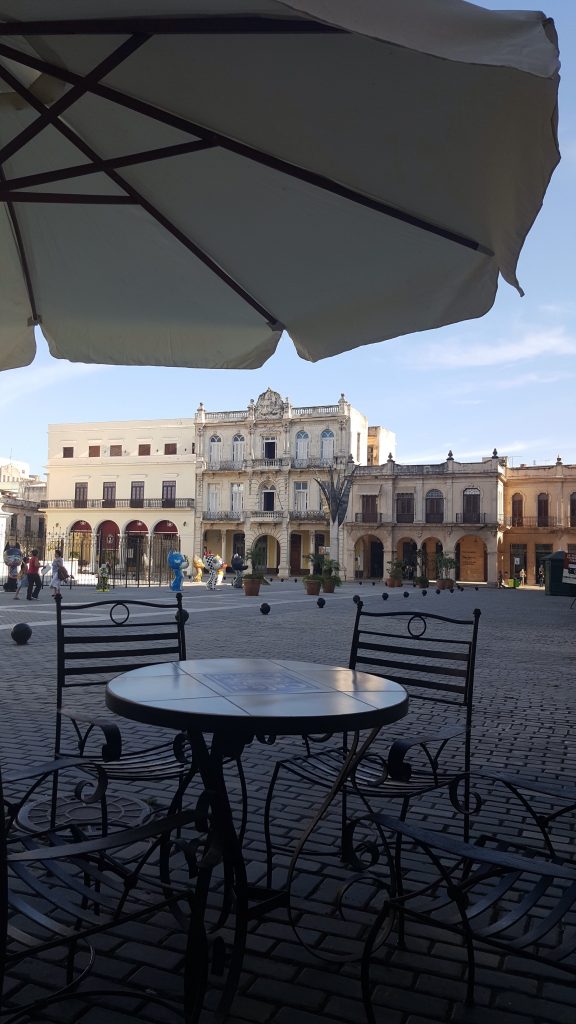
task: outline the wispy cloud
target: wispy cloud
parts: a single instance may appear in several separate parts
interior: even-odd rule
[[[576,375],[573,373],[549,372],[532,372],[492,382],[489,386],[495,390],[511,390],[521,388],[527,388],[534,385],[546,385],[555,383],[569,379],[573,379]]]
[[[576,337],[569,334],[564,327],[559,326],[537,330],[528,331],[511,341],[505,340],[472,344],[467,343],[463,340],[456,340],[430,343],[422,350],[419,360],[421,368],[450,369],[460,369],[474,367],[488,367],[515,363],[540,357],[570,355],[576,354]]]
[[[26,396],[44,392],[47,404],[50,403],[51,398],[57,395],[61,396],[61,408],[65,407],[65,392],[64,387],[67,382],[73,379],[99,372],[109,368],[94,364],[71,363],[61,360],[54,364],[44,365],[38,364],[11,371],[5,371],[5,378],[7,385],[3,390],[3,398],[2,403],[3,409],[19,402]],[[55,409],[55,419],[59,415]]]

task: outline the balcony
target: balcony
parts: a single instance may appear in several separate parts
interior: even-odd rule
[[[231,471],[241,472],[244,469],[246,464],[244,460],[240,460],[236,461],[232,460],[222,460],[215,462],[208,462],[206,466],[206,472]]]
[[[382,524],[384,521],[384,517],[382,513],[378,512],[362,512],[358,513],[355,513],[354,520],[355,523],[366,524]]]
[[[490,521],[486,512],[476,511],[472,510],[456,514],[455,520],[457,524],[469,524],[482,525]]]
[[[251,518],[254,520],[279,521],[283,519],[285,515],[284,511],[279,509],[277,510],[257,510],[251,512]]]
[[[290,458],[255,458],[246,462],[246,468],[251,469],[264,470],[288,468],[290,465]]]
[[[336,458],[327,459],[323,459],[319,457],[310,457],[301,459],[293,458],[291,462],[292,469],[327,469],[336,465]]]
[[[396,522],[402,524],[407,524],[405,523],[413,524],[415,520],[414,512],[396,512]]]
[[[443,512],[426,512],[425,517],[425,522],[429,524],[442,524],[444,521],[444,516]]]
[[[246,518],[246,514],[244,510],[240,511],[223,511],[203,510],[201,514],[203,520],[212,521],[242,521]]]
[[[298,521],[302,522],[307,521],[320,521],[324,522],[328,520],[328,512],[324,510],[289,510],[289,519],[292,521]]]
[[[109,508],[122,509],[136,508],[141,509],[193,509],[195,505],[195,498],[146,498],[106,499],[100,498],[98,499],[61,499],[47,500],[40,502],[40,509],[105,509]]]
[[[550,515],[544,516],[531,516],[517,515],[515,516],[507,516],[504,520],[504,525],[509,528],[532,529],[536,528],[545,529],[550,529],[562,527],[562,518]],[[572,519],[569,524],[572,525]]]

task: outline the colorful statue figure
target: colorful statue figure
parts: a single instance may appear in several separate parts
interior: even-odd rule
[[[223,559],[218,555],[210,553],[205,557],[205,565],[209,573],[207,584],[208,588],[215,591],[218,582],[217,578],[218,572],[223,567]]]
[[[192,565],[196,571],[193,580],[194,583],[198,583],[202,582],[202,576],[204,568],[205,568],[203,559],[197,555],[193,557]]]
[[[170,551],[168,555],[168,563],[174,574],[174,578],[170,585],[170,589],[174,592],[181,592],[183,580],[183,570],[188,568],[189,563],[187,557],[179,551]]]
[[[8,578],[4,586],[4,591],[16,591],[17,587],[17,580],[19,569],[23,559],[22,552],[18,543],[12,545],[7,542],[3,554],[4,562],[8,570]]]

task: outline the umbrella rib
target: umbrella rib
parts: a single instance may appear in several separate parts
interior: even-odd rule
[[[46,115],[61,134],[92,161],[96,170],[103,173],[116,184],[133,200],[202,262],[232,290],[265,319],[271,329],[278,330],[284,329],[282,323],[275,317],[221,267],[200,247],[194,242],[169,219],[118,174],[114,170],[106,169],[100,156],[69,126],[57,117],[52,118],[51,111],[24,86],[7,69],[0,67],[0,77],[4,80],[34,108],[40,113]]]
[[[108,169],[117,169],[121,167],[137,165],[187,154],[207,149],[214,148],[212,143],[200,141],[178,144],[106,159],[102,161],[102,166]],[[21,189],[94,174],[95,170],[91,163],[84,163],[57,170],[44,172],[11,179],[6,178],[3,187],[3,191]]]
[[[6,204],[14,235],[16,246],[31,309],[31,324],[29,325],[40,323],[40,318],[38,314],[26,252],[21,232],[20,225],[11,201],[7,199]],[[2,166],[0,164],[0,185],[4,183],[5,177]]]
[[[12,21],[0,25],[0,36],[75,35],[92,35],[145,33],[150,35],[181,34],[215,35],[224,34],[346,34],[345,30],[335,26],[294,16],[224,15],[219,16],[199,15],[184,17],[125,17],[113,18]]]
[[[134,52],[147,42],[150,36],[136,35],[124,42],[91,71],[86,75],[63,96],[52,104],[46,111],[24,129],[0,150],[0,165],[20,150],[23,146],[34,138],[45,128],[86,93],[91,84],[95,84],[107,74],[122,63]]]
[[[313,172],[233,139],[220,132],[198,125],[182,117],[157,108],[145,101],[134,98],[108,86],[97,83],[87,90],[95,95],[158,121],[188,134],[193,134],[203,140],[319,188],[439,237],[492,258],[495,254],[490,248],[475,240],[347,187],[323,175]],[[22,53],[18,50],[0,43],[0,54],[69,82],[82,81],[81,76],[43,60]]]
[[[128,195],[86,193],[33,192],[15,191],[7,191],[0,181],[0,201],[9,201],[13,203],[37,204],[41,203],[54,204],[54,203],[92,205],[138,205],[137,200]]]

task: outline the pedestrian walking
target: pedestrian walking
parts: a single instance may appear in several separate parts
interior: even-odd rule
[[[498,574],[498,588],[503,588],[504,586],[504,581],[502,572],[500,571]]]
[[[538,583],[540,587],[544,587],[545,581],[545,573],[544,568],[542,565],[539,567],[538,574]]]
[[[55,556],[52,562],[52,574],[50,586],[51,588],[51,593],[53,597],[60,593],[61,581],[66,578],[68,574],[64,566],[62,549],[55,549]]]
[[[243,572],[247,567],[244,563],[242,556],[238,553],[235,553],[232,558],[231,562],[231,566],[235,573],[233,584],[232,584],[234,588],[242,589],[243,585]]]
[[[13,598],[17,601],[20,597],[20,591],[28,586],[28,558],[24,557],[21,563],[17,578],[16,591]]]
[[[27,600],[37,599],[42,587],[42,583],[40,575],[40,564],[38,556],[38,549],[32,549],[30,557],[28,561],[28,577]]]
[[[519,575],[520,575],[520,582],[521,586],[524,586],[526,581],[526,572],[524,568],[522,568]]]

